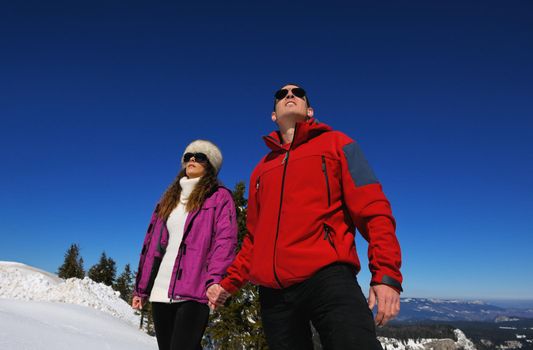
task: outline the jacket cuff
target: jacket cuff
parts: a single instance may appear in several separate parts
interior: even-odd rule
[[[211,285],[215,284],[219,284],[221,280],[221,277],[217,276],[211,276],[205,283],[205,288],[206,292],[207,290]]]
[[[222,288],[231,294],[234,294],[238,292],[239,288],[230,283],[229,279],[225,278],[221,280],[219,284],[220,284]]]
[[[141,293],[135,290],[134,290],[132,294],[134,296],[139,297],[144,300],[147,300],[148,299],[148,295],[144,293]]]
[[[382,275],[381,278],[373,278],[370,284],[371,286],[380,284],[384,284],[389,286],[396,290],[399,293],[403,291],[401,283],[397,280],[387,275]]]

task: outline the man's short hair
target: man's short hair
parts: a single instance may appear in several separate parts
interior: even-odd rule
[[[293,85],[297,87],[302,87],[298,84],[289,82],[289,83],[284,84],[279,88],[281,89],[286,86],[289,85]],[[306,91],[306,94],[304,100],[306,101],[307,107],[308,108],[312,107],[311,106],[309,99]],[[273,111],[275,112],[276,107],[278,99],[277,101],[276,97],[274,100],[274,104]]]

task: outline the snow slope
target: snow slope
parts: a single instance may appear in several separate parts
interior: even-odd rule
[[[133,350],[157,350],[155,339],[126,322],[97,310],[84,306],[62,303],[0,299],[0,349],[7,350],[20,350],[24,349],[41,350],[68,350],[92,350],[96,349]]]
[[[100,283],[95,282],[88,278],[81,279],[73,278],[65,280],[49,273],[24,264],[0,261],[0,298],[5,298],[32,301],[39,301],[58,302],[88,306],[101,311],[128,322],[133,325],[138,325],[140,321],[128,304],[119,298],[119,294],[110,287]]]
[[[140,321],[128,304],[119,298],[118,294],[109,287],[86,278],[82,280],[73,278],[65,280],[47,272],[19,263],[0,261],[0,350],[41,349],[71,349],[82,350],[89,349],[139,350],[158,349],[155,339],[137,328]]]

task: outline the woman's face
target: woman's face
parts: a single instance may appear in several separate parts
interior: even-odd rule
[[[206,172],[206,168],[205,163],[197,161],[194,156],[193,156],[189,161],[185,163],[186,174],[188,178],[197,178],[203,176]]]

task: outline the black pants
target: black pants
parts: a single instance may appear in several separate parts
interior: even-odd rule
[[[260,301],[263,326],[270,350],[288,349],[292,350],[305,349],[313,349],[310,320],[319,334],[323,349],[328,350],[338,349],[347,350],[353,349],[368,350],[383,349],[376,337],[373,315],[363,294],[357,282],[353,268],[349,265],[343,264],[333,264],[322,269],[306,281],[283,289],[275,289],[260,287]]]
[[[187,301],[176,303],[160,303],[156,302],[152,303],[152,312],[157,341],[159,350],[195,350],[202,349],[201,345],[201,341],[208,322],[209,313],[209,309],[207,305],[193,301]]]

